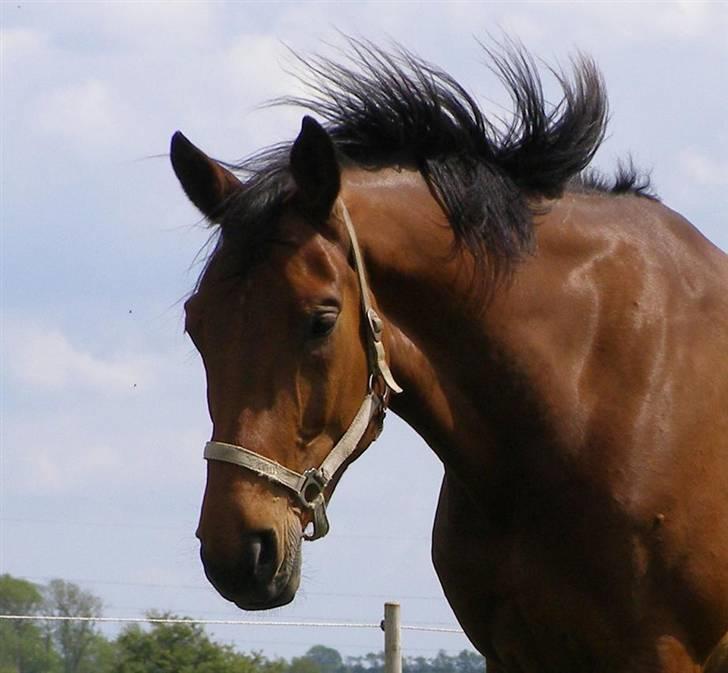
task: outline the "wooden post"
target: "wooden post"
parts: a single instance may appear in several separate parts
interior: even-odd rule
[[[384,607],[384,619],[382,622],[382,628],[384,631],[385,646],[384,651],[385,665],[384,667],[385,673],[402,673],[402,660],[400,636],[400,605],[397,603],[391,603],[387,602]]]

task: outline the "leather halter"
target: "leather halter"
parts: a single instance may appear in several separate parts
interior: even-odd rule
[[[325,490],[341,467],[358,448],[361,441],[373,421],[377,424],[373,442],[381,430],[390,392],[398,393],[402,391],[394,379],[388,365],[382,337],[383,323],[371,304],[362,255],[351,219],[343,201],[337,200],[338,211],[344,222],[352,247],[354,264],[360,287],[361,308],[365,323],[368,367],[369,372],[366,396],[348,428],[318,468],[311,468],[299,473],[244,447],[215,441],[207,442],[204,451],[204,459],[231,463],[245,468],[293,492],[300,504],[312,512],[313,530],[311,534],[303,534],[304,539],[314,540],[324,536],[329,530],[326,508]],[[384,392],[380,395],[375,388],[376,381],[384,381]]]

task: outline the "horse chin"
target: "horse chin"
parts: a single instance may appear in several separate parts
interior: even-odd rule
[[[237,607],[243,610],[250,611],[256,611],[267,610],[287,605],[294,599],[299,585],[300,578],[297,577],[284,585],[280,590],[275,593],[252,600],[235,600],[234,602]]]

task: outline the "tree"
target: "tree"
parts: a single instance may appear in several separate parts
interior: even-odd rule
[[[435,658],[430,660],[430,671],[433,673],[456,673],[456,663],[457,659],[448,655],[445,651],[440,650]]]
[[[456,656],[449,655],[441,649],[434,658],[416,657],[407,657],[403,663],[404,673],[485,673],[485,660],[480,654],[467,650],[463,650]]]
[[[473,651],[465,650],[454,656],[449,655],[441,649],[434,658],[427,658],[422,656],[412,657],[404,657],[403,662],[403,673],[485,673],[485,660],[481,655]],[[341,673],[384,673],[384,652],[370,653],[362,657],[347,657],[346,664],[342,666]],[[308,673],[306,670],[293,673]]]
[[[116,661],[112,669],[113,673],[283,673],[284,667],[277,661],[272,662],[257,654],[247,655],[236,653],[231,645],[223,645],[211,641],[199,625],[187,623],[154,623],[146,630],[136,625],[127,626],[118,637],[116,643]],[[149,613],[149,618],[176,618],[169,614]]]
[[[316,662],[304,656],[302,657],[294,657],[288,667],[286,673],[321,673],[321,670]]]
[[[339,652],[332,648],[321,645],[315,645],[309,649],[303,657],[297,657],[292,659],[289,669],[289,673],[344,673],[344,667],[342,658]]]
[[[0,615],[39,615],[43,613],[66,617],[91,618],[87,620],[61,621],[42,620],[41,624],[23,620],[0,620],[0,673],[384,673],[384,652],[346,658],[345,664],[338,650],[322,645],[313,645],[302,657],[294,657],[290,663],[283,659],[270,660],[258,652],[244,654],[236,652],[232,646],[212,641],[201,626],[193,623],[155,623],[143,628],[138,625],[128,625],[114,641],[107,640],[96,628],[93,618],[101,614],[102,604],[99,598],[72,583],[57,579],[43,587],[4,574],[0,578]],[[454,657],[441,650],[434,658],[406,657],[403,662],[404,673],[486,673],[484,659],[475,652],[464,650]],[[176,619],[173,615],[150,613],[147,617]]]
[[[93,621],[61,621],[57,622],[49,622],[48,630],[61,658],[63,673],[98,673],[98,653],[104,646],[105,639],[99,634]],[[82,589],[76,584],[59,579],[54,579],[45,588],[45,607],[49,614],[59,616],[88,618],[100,616],[102,612],[102,602],[97,596]]]
[[[383,673],[384,669],[384,652],[377,653],[369,653],[364,656],[351,657],[347,657],[345,669],[348,673]]]
[[[32,622],[23,620],[13,621],[1,620],[0,625],[0,673],[51,673],[58,670],[59,660],[50,643],[39,626]],[[33,583],[4,574],[0,578],[0,614],[11,615],[37,615],[43,605],[43,597],[39,588]]]
[[[485,660],[483,656],[473,651],[467,650],[463,650],[457,655],[455,665],[457,673],[485,673]]]

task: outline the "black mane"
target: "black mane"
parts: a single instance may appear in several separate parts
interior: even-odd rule
[[[605,192],[615,194],[626,194],[630,193],[654,200],[658,199],[652,188],[649,174],[638,171],[630,157],[626,163],[619,162],[614,176],[610,179],[598,171],[588,167],[568,181],[567,189],[574,191],[586,192],[590,191]]]
[[[313,91],[311,97],[289,97],[274,102],[303,106],[322,118],[340,154],[342,163],[374,168],[401,164],[418,169],[446,214],[458,243],[463,243],[477,256],[487,255],[496,274],[531,248],[533,203],[561,195],[564,190],[592,190],[649,195],[648,186],[631,166],[621,168],[613,184],[587,168],[605,135],[608,106],[602,76],[593,61],[581,55],[573,60],[571,76],[552,70],[564,93],[556,106],[546,103],[536,63],[525,49],[511,42],[498,53],[484,46],[491,68],[505,85],[513,101],[513,118],[508,122],[487,119],[471,95],[447,73],[399,47],[389,53],[367,42],[349,39],[350,50],[340,63],[323,57],[297,58],[304,71],[300,79]],[[225,232],[233,230],[247,239],[267,228],[293,187],[287,168],[290,143],[272,147],[233,167],[247,175],[245,187],[230,206],[222,224]]]

